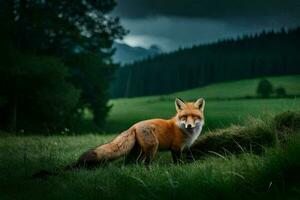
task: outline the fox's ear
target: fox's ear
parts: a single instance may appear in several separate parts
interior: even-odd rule
[[[194,106],[202,111],[204,111],[205,104],[205,100],[203,98],[199,98],[194,104]]]
[[[177,113],[178,112],[183,109],[183,108],[185,105],[184,101],[182,99],[178,98],[175,99],[175,105]]]

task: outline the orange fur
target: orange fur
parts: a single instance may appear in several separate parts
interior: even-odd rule
[[[77,163],[80,164],[96,164],[105,161],[113,160],[123,155],[129,154],[136,145],[140,152],[137,159],[148,164],[153,160],[158,150],[170,150],[172,153],[173,159],[176,164],[179,161],[181,153],[184,149],[188,149],[199,135],[204,123],[204,99],[200,98],[196,102],[184,103],[181,99],[176,99],[175,103],[177,114],[172,118],[168,120],[160,119],[154,119],[142,121],[135,124],[132,127],[125,131],[110,142],[102,145],[83,154],[79,159]]]

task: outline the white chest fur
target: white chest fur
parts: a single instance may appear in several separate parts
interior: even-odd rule
[[[181,146],[181,150],[183,150],[187,148],[190,148],[199,136],[201,133],[204,123],[204,121],[200,121],[200,120],[195,121],[195,128],[191,131],[186,129],[186,121],[184,120],[182,120],[177,122],[177,126],[184,132],[185,138],[184,144]]]
[[[188,132],[186,132],[187,137],[185,143],[185,145],[183,145],[182,149],[188,148],[192,146],[193,142],[194,143],[201,133],[202,129],[202,125],[201,125],[195,129],[192,133]]]

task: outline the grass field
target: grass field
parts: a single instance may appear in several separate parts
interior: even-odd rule
[[[233,123],[244,123],[244,120],[248,117],[260,117],[277,113],[288,110],[300,110],[300,99],[253,99],[251,100],[241,100],[219,101],[206,101],[205,113],[206,121],[205,130],[225,127]],[[173,101],[159,101],[147,102],[147,99],[137,99],[133,100],[125,99],[114,101],[114,106],[109,116],[106,129],[107,132],[119,132],[126,129],[135,123],[141,120],[155,118],[169,118],[175,116],[175,107]]]
[[[32,174],[42,169],[51,170],[71,163],[83,152],[91,148],[108,141],[115,136],[115,133],[127,128],[137,121],[150,118],[171,118],[175,113],[173,98],[177,96],[186,99],[206,98],[206,120],[205,131],[229,126],[231,124],[249,125],[247,118],[264,118],[286,110],[300,110],[300,100],[296,98],[283,99],[268,99],[212,100],[216,97],[241,97],[254,94],[257,80],[245,80],[236,82],[212,85],[207,87],[164,96],[147,97],[128,99],[119,99],[110,101],[114,106],[109,116],[106,129],[107,134],[101,135],[90,134],[73,136],[60,135],[50,136],[27,136],[0,134],[0,200],[33,199],[128,199],[229,199],[299,199],[300,195],[300,137],[290,138],[286,143],[267,148],[265,154],[257,155],[247,152],[237,155],[207,157],[190,164],[175,165],[171,164],[171,157],[169,152],[160,153],[153,164],[148,168],[138,165],[123,165],[123,158],[106,166],[93,170],[82,169],[63,173],[45,180],[30,179]],[[283,85],[289,94],[299,94],[300,76],[270,78],[274,85]]]
[[[118,132],[128,128],[133,124],[141,120],[153,118],[169,118],[175,115],[174,99],[177,97],[190,100],[195,100],[199,97],[204,97],[206,100],[206,123],[205,130],[225,127],[232,123],[242,123],[248,116],[256,117],[274,114],[287,110],[300,110],[300,98],[278,99],[255,99],[225,100],[219,101],[214,98],[236,98],[255,95],[255,90],[260,79],[249,79],[251,80],[246,80],[215,84],[200,88],[168,95],[166,96],[156,96],[133,98],[127,98],[112,100],[113,107],[109,115],[106,127],[105,126],[106,132]],[[274,77],[268,78],[275,87],[281,86],[285,88],[288,94],[293,95],[300,95],[300,75],[295,76]]]
[[[251,79],[236,81],[221,83],[214,84],[204,87],[185,91],[176,93],[169,95],[172,97],[176,97],[178,96],[185,99],[193,99],[197,96],[201,95],[207,98],[236,98],[250,96],[256,96],[256,89],[259,82],[260,78]],[[300,95],[300,75],[294,75],[292,76],[270,77],[266,77],[272,84],[274,88],[282,87],[286,89],[287,94],[296,95]]]
[[[77,136],[15,136],[1,135],[0,140],[0,200],[35,199],[144,199],[254,199],[297,199],[300,194],[300,178],[298,174],[300,166],[300,138],[294,138],[285,143],[284,148],[278,146],[267,149],[266,153],[260,156],[249,153],[245,153],[238,156],[234,155],[223,157],[211,157],[188,164],[176,165],[172,164],[170,153],[161,153],[152,165],[148,168],[138,165],[123,165],[122,159],[105,167],[94,170],[88,170],[82,169],[63,173],[45,180],[31,179],[32,174],[42,169],[52,170],[59,166],[63,166],[75,160],[82,152],[91,147],[109,140],[114,135],[106,136],[93,135]]]

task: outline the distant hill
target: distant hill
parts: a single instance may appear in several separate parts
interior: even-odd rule
[[[258,34],[252,35],[248,35],[235,39],[229,39],[210,44],[195,46],[191,48],[181,49],[177,51],[158,55],[152,58],[145,59],[126,66],[119,69],[114,83],[112,89],[112,95],[114,98],[119,97],[125,97],[144,96],[170,93],[190,89],[207,85],[212,83],[252,78],[264,76],[278,76],[292,74],[300,74],[300,58],[299,54],[300,44],[300,27],[286,31],[283,29],[278,32],[271,31],[267,32],[264,31]]]
[[[126,129],[139,121],[154,118],[163,118],[167,119],[175,114],[175,110],[174,103],[175,97],[181,98],[185,101],[191,101],[201,97],[206,99],[205,111],[206,109],[205,118],[206,121],[205,130],[212,129],[228,126],[233,123],[242,122],[247,119],[248,120],[250,115],[256,117],[268,114],[273,114],[284,111],[289,110],[295,111],[300,110],[300,98],[289,98],[251,99],[247,100],[238,98],[244,98],[248,96],[255,96],[258,82],[262,79],[258,78],[248,79],[211,84],[204,87],[194,88],[196,89],[182,91],[166,95],[153,96],[130,98],[126,98],[114,99],[109,102],[113,106],[110,112],[106,126],[106,132],[119,132]],[[300,75],[293,75],[289,76],[266,77],[272,84],[276,88],[281,87],[285,88],[287,95],[296,96],[300,96]],[[224,100],[231,97],[231,101]]]
[[[117,43],[117,42],[112,46],[117,49],[116,50],[115,54],[113,56],[113,60],[116,62],[123,64],[127,64],[135,62],[135,61],[144,59],[148,57],[156,55],[162,52],[160,48],[156,45],[153,45],[148,49],[141,47],[132,47],[126,44],[122,43]]]
[[[246,79],[235,81],[224,82],[211,84],[206,86],[178,92],[169,95],[167,96],[173,100],[175,97],[179,97],[185,100],[193,100],[198,97],[204,97],[207,99],[220,99],[233,98],[254,97],[257,95],[256,92],[257,87],[261,78],[255,78],[253,79]],[[286,91],[286,94],[292,96],[296,96],[300,95],[300,75],[291,75],[287,76],[265,77],[270,81],[275,89],[279,87],[283,87]],[[275,93],[272,95],[276,95]]]

